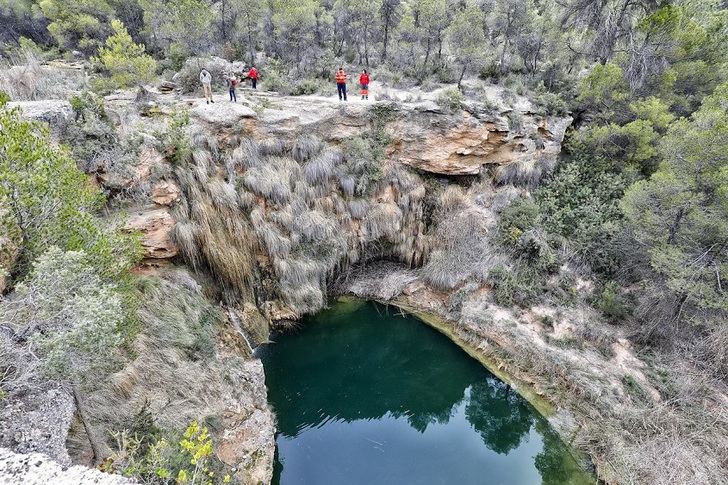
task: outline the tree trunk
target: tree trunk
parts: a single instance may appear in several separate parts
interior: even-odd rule
[[[250,19],[250,14],[247,15],[248,39],[249,53],[250,57],[249,62],[252,67],[255,63],[255,53],[252,36],[252,27]]]
[[[672,245],[675,244],[677,233],[679,229],[681,221],[684,215],[684,208],[680,208],[677,213],[674,221],[669,230],[669,234],[667,242]]]
[[[462,93],[462,89],[461,84],[465,73],[467,68],[467,64],[463,64],[460,75],[458,81],[457,86],[459,91],[460,90]]]
[[[364,35],[364,55],[366,63],[367,68],[369,68],[369,59],[368,38],[368,28],[369,27],[365,26]]]
[[[87,435],[92,451],[92,463],[94,467],[101,463],[103,457],[102,455],[101,446],[98,441],[94,432],[89,423],[85,410],[85,406],[78,384],[74,382],[72,385],[72,391],[79,418]]]
[[[426,70],[427,64],[428,64],[431,50],[431,39],[428,35],[426,50],[426,53],[424,61],[422,66],[420,78],[421,78],[420,81],[424,78]]]
[[[225,43],[229,40],[228,38],[228,34],[225,26],[226,4],[226,0],[222,0],[221,3],[221,30],[223,43]]]
[[[384,29],[383,49],[382,58],[382,63],[386,62],[387,58],[388,36],[389,38],[389,20],[388,15],[385,20]]]

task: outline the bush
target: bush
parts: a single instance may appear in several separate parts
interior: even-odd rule
[[[542,115],[554,115],[563,116],[569,113],[569,108],[568,104],[560,94],[547,91],[540,85],[535,96],[534,96],[533,101],[539,109]]]
[[[327,87],[322,79],[306,78],[292,84],[288,83],[291,86],[283,91],[294,96],[318,94],[326,91]]]
[[[643,100],[637,101],[630,104],[630,109],[638,119],[649,121],[655,129],[661,133],[665,132],[671,122],[675,120],[675,116],[669,111],[669,107],[661,100],[655,97],[649,97]]]
[[[190,123],[189,113],[185,110],[173,112],[170,120],[165,131],[155,133],[155,137],[160,143],[160,151],[167,155],[171,159],[172,163],[178,165],[187,161],[191,155],[192,150],[190,144],[187,134],[187,127]]]
[[[532,199],[519,198],[509,204],[501,213],[499,224],[499,234],[501,242],[508,244],[513,244],[517,242],[523,233],[535,227],[539,219],[539,207],[534,203]]]
[[[561,235],[573,251],[585,260],[596,271],[603,274],[610,274],[617,269],[619,261],[619,252],[613,250],[612,240],[617,232],[622,216],[618,205],[626,187],[626,182],[622,176],[602,171],[589,160],[578,159],[562,165],[552,178],[543,185],[535,194],[539,206],[544,228],[553,234]]]
[[[618,284],[614,281],[610,281],[605,284],[601,293],[595,303],[595,306],[613,323],[619,323],[625,320],[630,315],[630,309],[628,304],[622,294],[622,290]]]
[[[527,306],[535,302],[537,296],[540,290],[538,286],[540,279],[535,275],[525,273],[514,268],[510,269],[502,265],[498,265],[489,271],[488,280],[494,291],[494,299],[497,304],[508,307],[516,305],[523,306]]]
[[[625,125],[619,125],[612,123],[605,125],[593,125],[580,131],[568,142],[568,150],[581,156],[588,156],[602,161],[607,164],[607,168],[615,172],[626,172],[627,177],[636,178],[647,177],[657,169],[658,158],[657,143],[660,137],[649,120],[636,120]]]
[[[172,435],[160,438],[155,435],[138,434],[129,429],[113,432],[112,436],[116,439],[116,449],[110,460],[104,465],[103,470],[109,472],[118,472],[125,476],[139,479],[144,484],[161,485],[173,482],[180,483],[219,485],[233,482],[230,475],[224,473],[226,466],[215,456],[213,444],[207,427],[201,425],[196,421],[192,421],[181,435]],[[144,446],[148,440],[153,440],[152,444]]]
[[[461,92],[456,88],[449,88],[440,92],[437,99],[437,104],[445,111],[451,113],[455,112],[461,109],[464,101],[464,98]]]

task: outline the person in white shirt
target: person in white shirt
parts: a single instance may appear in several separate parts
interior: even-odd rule
[[[212,77],[210,73],[206,69],[202,69],[200,73],[199,79],[202,84],[205,97],[207,104],[214,103],[211,87]]]

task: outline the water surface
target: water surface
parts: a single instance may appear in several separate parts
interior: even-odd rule
[[[464,485],[593,484],[543,418],[527,402],[439,332],[391,308],[368,302],[348,301],[304,320],[300,329],[273,338],[276,343],[265,346],[260,353],[265,367],[269,399],[278,418],[277,455],[273,483],[286,485],[429,484]]]

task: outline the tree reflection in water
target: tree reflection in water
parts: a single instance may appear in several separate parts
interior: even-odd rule
[[[442,335],[411,317],[394,317],[385,307],[371,303],[339,305],[305,321],[298,332],[276,337],[277,342],[262,350],[270,401],[277,415],[279,463],[276,468],[284,483],[342,483],[402,483],[449,483],[458,476],[458,483],[491,483],[482,476],[486,469],[494,483],[566,483],[580,471],[571,464],[565,465],[569,455],[543,419],[511,388],[496,378]],[[323,463],[327,460],[336,460],[335,465]],[[448,477],[439,482],[438,474]]]

